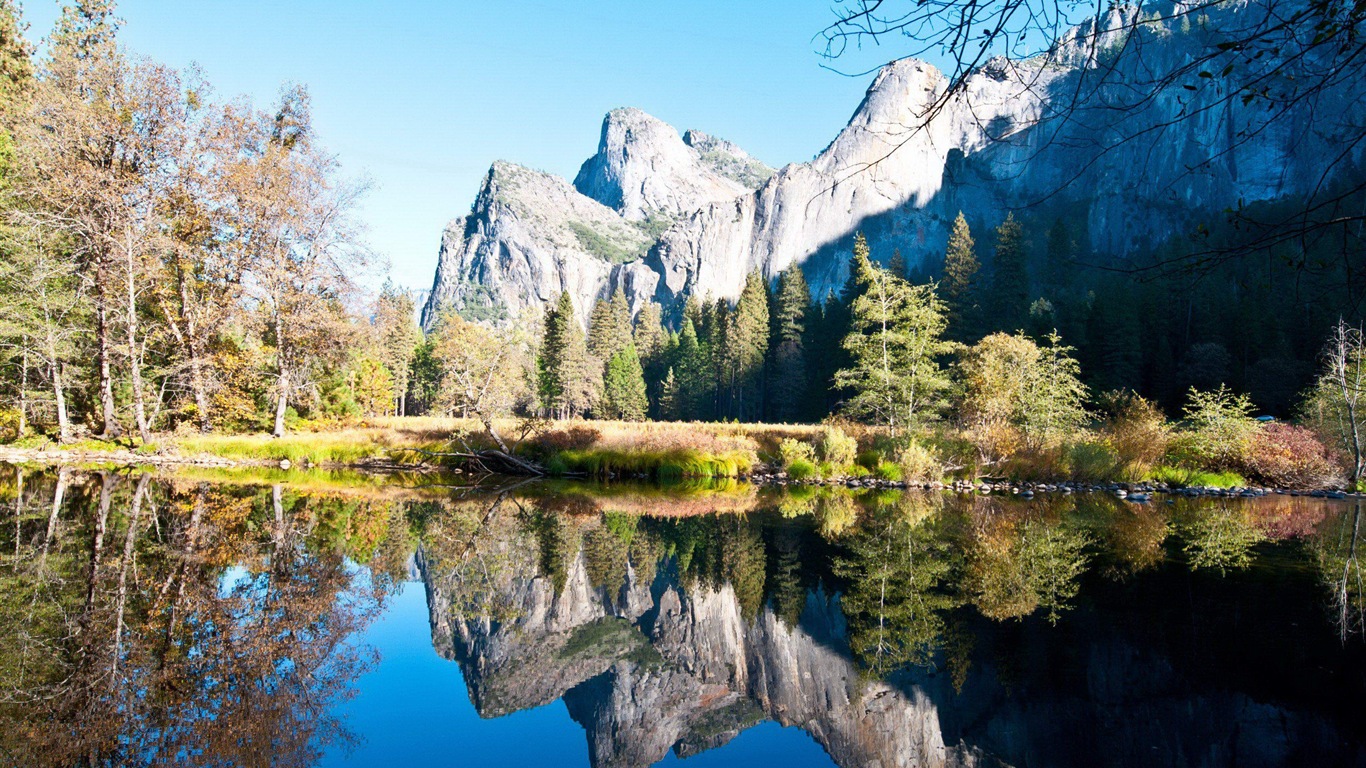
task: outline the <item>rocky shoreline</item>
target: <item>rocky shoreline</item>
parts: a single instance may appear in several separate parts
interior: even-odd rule
[[[853,478],[818,480],[792,480],[779,470],[771,469],[755,473],[743,479],[758,485],[836,486],[850,488],[930,490],[1010,496],[1026,499],[1045,494],[1106,493],[1134,503],[1148,502],[1156,495],[1196,497],[1253,498],[1271,495],[1303,496],[1334,499],[1366,498],[1366,493],[1349,492],[1338,489],[1297,489],[1248,486],[1225,488],[1209,486],[1178,487],[1160,483],[1015,482],[1007,480],[973,481],[962,480],[925,482],[884,480],[875,478]]]
[[[1130,502],[1144,503],[1159,495],[1192,497],[1255,498],[1271,495],[1302,496],[1342,500],[1366,498],[1366,493],[1350,492],[1339,489],[1299,489],[1247,486],[1224,488],[1206,486],[1182,487],[1159,483],[1014,482],[1007,479],[935,481],[896,481],[865,477],[795,480],[776,467],[762,466],[755,471],[736,479],[758,486],[842,487],[852,489],[915,490],[999,495],[1027,499],[1040,495],[1105,493]],[[110,465],[122,467],[152,466],[227,469],[241,468],[290,469],[296,467],[289,460],[235,459],[206,454],[140,453],[131,450],[93,451],[17,448],[0,446],[0,462],[11,464],[70,465]],[[296,468],[380,472],[435,472],[462,473],[457,469],[433,463],[398,463],[380,460],[345,463],[314,463],[304,460]],[[611,477],[626,480],[649,478]]]

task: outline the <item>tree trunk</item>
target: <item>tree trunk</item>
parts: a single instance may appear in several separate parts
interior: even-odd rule
[[[122,642],[125,626],[125,615],[128,593],[128,575],[134,561],[134,547],[138,530],[140,515],[150,476],[144,474],[139,478],[132,502],[131,517],[129,521],[120,566],[120,574],[117,594],[116,621],[113,636],[110,683],[111,687],[117,685],[119,663],[122,652]]]
[[[481,420],[487,433],[503,453],[510,454],[510,451],[505,442],[497,432],[495,428],[491,417],[483,415],[481,415]]]
[[[15,565],[18,566],[21,551],[20,544],[22,537],[22,525],[24,494],[24,472],[22,466],[15,466],[16,477],[15,486],[16,490],[15,495]]]
[[[61,466],[58,471],[49,518],[44,538],[39,564],[39,572],[44,573],[49,550],[57,534],[60,513],[63,506],[64,498],[69,481],[69,469]]]
[[[188,354],[190,367],[191,386],[195,402],[199,428],[202,433],[209,433],[213,427],[209,412],[209,402],[204,367],[201,341],[198,335],[198,326],[193,317],[192,308],[193,302],[182,271],[179,277],[180,314],[185,326],[183,333],[177,322],[171,320],[168,324]]]
[[[112,389],[111,352],[111,343],[106,302],[103,288],[99,287],[97,291],[96,309],[97,331],[97,357],[102,418],[101,436],[107,438],[117,438],[121,432],[116,419],[115,403]]]
[[[277,400],[273,433],[273,437],[283,437],[285,433],[285,418],[287,406],[290,378],[287,370],[282,367],[277,380]]]
[[[130,248],[127,252],[126,287],[126,321],[128,356],[132,382],[135,422],[143,444],[151,443],[151,435],[146,415],[145,400],[141,367],[141,353],[137,339],[138,324],[137,319],[135,272],[134,258]]]
[[[17,437],[22,439],[27,431],[27,413],[28,407],[27,398],[28,376],[28,339],[26,335],[23,339],[23,345],[19,388],[18,411],[18,422]]]
[[[210,416],[207,389],[202,361],[196,349],[198,345],[192,342],[191,347],[191,384],[196,405],[196,409],[201,433],[209,433],[212,429],[212,422]]]
[[[62,375],[62,367],[57,355],[55,338],[49,326],[47,337],[48,357],[59,431],[59,441],[64,443],[70,440],[71,434],[70,422],[67,410]]]

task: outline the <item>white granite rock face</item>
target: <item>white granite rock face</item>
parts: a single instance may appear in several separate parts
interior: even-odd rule
[[[691,130],[684,139],[669,125],[637,109],[618,109],[605,117],[599,152],[584,164],[573,185],[554,175],[499,161],[491,167],[469,215],[453,220],[444,231],[433,288],[423,312],[423,325],[430,328],[443,308],[452,307],[471,317],[495,322],[538,313],[564,291],[570,291],[581,320],[585,321],[594,301],[622,287],[635,307],[656,293],[660,275],[646,266],[643,257],[662,231],[680,217],[711,202],[743,196],[773,172],[730,143]]]
[[[708,138],[704,151],[686,142],[673,127],[637,109],[625,108],[612,111],[605,118],[597,154],[584,163],[574,181],[574,186],[580,193],[614,209],[631,222],[653,220],[663,226],[680,215],[712,202],[731,200],[753,189],[721,171],[730,164],[743,165],[748,156],[737,152],[733,145]]]
[[[995,58],[968,76],[953,97],[930,109],[950,85],[945,75],[926,63],[906,58],[883,67],[844,130],[816,158],[772,173],[733,145],[693,131],[684,135],[637,110],[615,110],[605,120],[598,154],[585,163],[573,186],[549,178],[520,197],[529,209],[544,210],[552,231],[597,210],[581,225],[614,233],[620,249],[604,248],[619,264],[520,218],[516,229],[498,227],[482,192],[461,238],[448,235],[427,313],[487,289],[515,316],[571,289],[580,308],[621,285],[635,304],[649,297],[674,306],[688,295],[735,298],[752,269],[772,278],[792,264],[801,264],[817,298],[843,284],[852,234],[863,230],[877,259],[886,260],[897,247],[911,265],[941,258],[949,226],[960,209],[978,226],[994,226],[1009,210],[1066,212],[1085,219],[1085,242],[1101,259],[1130,257],[1231,207],[1263,201],[1304,201],[1321,182],[1329,160],[1350,149],[1336,167],[1357,168],[1366,158],[1366,144],[1353,142],[1366,118],[1360,73],[1344,72],[1317,97],[1271,111],[1264,102],[1225,98],[1232,80],[1195,76],[1151,94],[1151,72],[1171,71],[1212,50],[1221,24],[1244,24],[1264,3],[1229,3],[1190,25],[1145,26],[1129,36],[1134,7],[1121,7],[1069,31],[1046,58],[1019,63]],[[1270,56],[1240,65],[1235,76],[1253,79],[1284,63]],[[1076,101],[1079,78],[1093,78],[1105,71],[1107,84],[1080,89],[1087,96]],[[1300,74],[1291,68],[1272,77],[1292,78]]]

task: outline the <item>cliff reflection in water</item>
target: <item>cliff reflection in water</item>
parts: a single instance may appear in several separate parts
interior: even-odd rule
[[[311,764],[353,736],[336,714],[377,659],[353,638],[384,617],[386,602],[413,570],[425,586],[433,647],[460,666],[470,698],[482,717],[494,717],[561,700],[585,733],[593,765],[643,765],[716,748],[755,723],[771,720],[803,729],[842,766],[1366,764],[1366,648],[1358,551],[1363,517],[1358,504],[1289,497],[1132,505],[1099,495],[1026,500],[803,487],[787,493],[736,486],[661,489],[541,483],[494,489],[374,483],[267,485],[108,473],[9,473],[0,475],[0,505],[13,522],[0,527],[0,758],[4,765]]]
[[[1362,603],[1356,556],[1361,508],[1301,498],[1135,505],[1096,495],[1031,501],[912,493],[801,489],[771,497],[742,491],[711,496],[719,503],[750,507],[749,513],[667,516],[670,503],[619,490],[590,504],[582,494],[542,494],[444,506],[428,515],[419,555],[437,651],[459,662],[479,714],[490,718],[562,699],[586,732],[594,765],[649,765],[674,750],[682,757],[715,747],[767,718],[803,729],[842,766],[961,765],[1364,764],[1366,661],[1359,633]]]

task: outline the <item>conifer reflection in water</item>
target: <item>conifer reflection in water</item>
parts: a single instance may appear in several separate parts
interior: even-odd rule
[[[329,708],[373,659],[344,640],[378,613],[391,580],[377,561],[374,579],[360,579],[345,560],[370,553],[373,520],[385,511],[300,496],[285,489],[185,483],[108,472],[36,474],[19,470],[1,487],[13,517],[0,582],[0,756],[10,765],[131,765],[182,762],[205,765],[312,765],[325,746],[351,737]]]
[[[13,524],[0,526],[0,752],[6,764],[145,764],[179,754],[198,764],[313,764],[327,747],[352,737],[335,713],[373,657],[346,639],[377,618],[412,560],[426,588],[433,647],[459,665],[478,714],[490,718],[562,699],[584,730],[596,765],[641,765],[714,748],[762,719],[805,729],[840,765],[1040,764],[1180,764],[1199,754],[1215,762],[1362,764],[1363,603],[1358,558],[1360,511],[1355,504],[1289,497],[1133,505],[1100,495],[1021,500],[809,487],[778,491],[729,483],[673,488],[536,483],[504,488],[234,484],[108,473],[17,473],[0,484]]]

